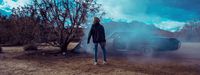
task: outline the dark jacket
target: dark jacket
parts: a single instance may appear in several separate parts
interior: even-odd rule
[[[92,36],[93,42],[93,43],[97,43],[106,42],[105,36],[105,32],[104,27],[99,23],[95,23],[97,24],[93,24],[89,33],[88,40],[88,44],[90,41],[91,36]]]

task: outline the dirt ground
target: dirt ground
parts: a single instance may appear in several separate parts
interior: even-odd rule
[[[159,53],[155,55],[147,57],[146,56],[142,56],[136,53],[132,52],[123,52],[120,54],[116,54],[108,53],[108,63],[107,65],[103,65],[100,57],[99,62],[97,66],[93,65],[92,55],[87,53],[81,52],[83,53],[71,53],[66,56],[64,56],[60,54],[55,54],[55,51],[58,51],[57,48],[49,47],[44,48],[43,46],[42,50],[41,50],[34,52],[24,52],[22,47],[3,47],[3,54],[0,54],[0,75],[199,75],[200,73],[200,56],[196,56],[200,53],[200,51],[197,49],[200,49],[200,44],[186,43],[185,43],[180,50],[179,50],[175,52],[171,52]],[[194,52],[197,51],[198,50],[198,52]]]

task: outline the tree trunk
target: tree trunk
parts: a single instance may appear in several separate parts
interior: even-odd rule
[[[2,53],[2,47],[0,45],[0,53]]]
[[[63,45],[61,45],[61,52],[64,53],[62,52],[67,53],[68,49],[67,51],[67,48],[70,42],[66,41],[65,41]]]

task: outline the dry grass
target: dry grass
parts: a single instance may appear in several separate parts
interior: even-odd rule
[[[85,53],[78,53],[70,54],[66,57],[59,54],[53,54],[57,49],[58,48],[48,47],[42,47],[43,50],[38,52],[32,53],[27,53],[23,52],[22,47],[13,47],[5,48],[4,46],[3,51],[5,52],[4,54],[0,54],[0,74],[3,75],[199,75],[200,73],[200,60],[198,59],[186,58],[182,56],[175,53],[166,53],[159,55],[155,57],[144,57],[129,53],[129,55],[109,55],[109,62],[106,66],[101,64],[101,60],[99,60],[99,65],[95,66],[92,63],[92,55]],[[44,51],[45,55],[42,55]]]

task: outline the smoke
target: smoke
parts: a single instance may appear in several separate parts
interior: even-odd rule
[[[89,45],[87,42],[88,40],[88,36],[90,29],[92,25],[90,25],[90,23],[86,26],[89,26],[85,28],[87,29],[84,29],[84,34],[85,34],[82,39],[81,46],[83,52],[86,52],[90,54],[94,54],[94,45],[92,41],[92,37],[90,40],[90,41]]]
[[[200,3],[199,1],[195,0],[167,0],[169,1],[163,0],[152,0],[154,1],[146,0],[98,0],[99,3],[101,3],[106,13],[106,14],[105,18],[110,20],[110,22],[104,23],[103,24],[105,28],[106,32],[107,42],[107,51],[110,52],[116,53],[118,52],[111,48],[109,48],[113,46],[113,42],[112,35],[117,32],[133,32],[130,34],[120,33],[124,35],[122,39],[118,41],[123,42],[129,43],[129,42],[133,40],[127,38],[128,37],[132,37],[136,38],[132,41],[145,41],[143,40],[139,40],[144,38],[147,39],[151,39],[151,37],[155,36],[155,31],[159,29],[158,28],[171,31],[173,32],[182,29],[186,22],[195,18],[199,18],[199,13],[200,13],[199,9],[193,9],[199,7],[198,3]],[[193,47],[187,47],[189,46],[184,44],[182,48],[177,51],[171,52],[164,52],[155,57],[153,56],[154,52],[147,56],[147,58],[151,60],[151,58],[160,58],[172,60],[176,60],[176,58],[180,59],[184,59],[192,56],[193,53],[189,54],[190,49],[192,49],[195,53],[197,50],[197,48],[193,49]],[[92,43],[88,45],[86,43],[88,42],[86,41],[85,40],[84,46],[86,51],[89,53],[93,53],[93,47],[94,47]],[[131,50],[124,54],[127,55],[127,59],[133,60],[137,60],[137,57],[136,58],[136,59],[131,56],[137,55],[137,51],[136,54],[131,54],[131,52],[129,52],[134,50]],[[88,28],[85,33],[88,34],[88,32],[90,28]],[[158,35],[156,36],[164,37],[166,37],[162,35]],[[158,40],[154,43],[159,43],[160,41]],[[128,47],[134,46],[136,45],[128,45]],[[119,45],[117,46],[121,47],[124,45]],[[86,40],[87,39],[87,34],[85,39]],[[123,54],[123,52],[122,52],[118,54]],[[193,5],[195,6],[190,6]],[[153,26],[155,25],[156,27]],[[148,59],[143,59],[146,60]]]
[[[116,22],[102,23],[102,24],[104,27],[106,32],[107,48],[108,52],[112,53],[116,53],[115,49],[113,49],[114,40],[112,39],[116,39],[117,35],[119,34],[121,38],[119,39],[121,40],[116,40],[114,41],[124,42],[130,45],[126,45],[128,47],[124,50],[129,50],[131,49],[128,49],[132,47],[131,42],[137,42],[151,39],[153,36],[154,38],[154,28],[157,28],[152,25],[147,25],[141,22],[140,22],[135,21],[130,23],[122,22]],[[83,50],[84,50],[88,53],[93,54],[94,52],[93,48],[94,48],[93,42],[91,40],[89,45],[88,43],[87,45],[87,40],[89,31],[91,26],[92,25],[86,29],[85,30],[85,36],[83,38],[82,45],[81,43]],[[124,45],[119,45],[121,44],[117,45],[119,47],[123,47]],[[99,50],[100,51],[101,51],[100,47]],[[131,38],[133,39],[130,39]]]
[[[131,34],[122,33],[121,35],[125,35],[123,36],[122,36],[121,40],[115,40],[118,41],[122,41],[127,42],[124,44],[128,44],[131,40],[133,42],[134,40],[137,41],[145,41],[143,40],[139,40],[146,38],[146,39],[150,39],[151,35],[153,38],[156,29],[151,25],[147,25],[143,23],[135,21],[131,23],[121,22],[116,22],[102,23],[106,31],[106,37],[107,43],[106,47],[107,51],[107,54],[109,58],[123,58],[127,61],[129,62],[148,63],[161,63],[179,61],[179,63],[182,62],[189,60],[199,60],[200,55],[199,57],[200,50],[199,52],[200,44],[198,43],[194,43],[180,42],[182,43],[181,48],[176,51],[170,51],[164,52],[166,51],[161,52],[157,52],[155,51],[147,53],[149,54],[144,54],[140,52],[130,49],[126,48],[128,49],[124,50],[118,51],[115,49],[110,48],[113,47],[113,42],[112,35],[117,32],[131,32]],[[94,46],[91,40],[90,44],[87,44],[87,35],[90,29],[91,28],[86,28],[88,29],[85,29],[85,36],[83,39],[82,46],[86,52],[90,54],[94,54],[94,49],[93,51]],[[140,47],[132,44],[131,45],[130,43],[129,47]],[[136,36],[135,39],[130,39],[127,38],[132,36]],[[159,43],[160,41],[158,38],[155,42],[155,43]],[[124,45],[118,44],[119,47]],[[98,50],[101,51],[100,47]],[[164,35],[162,36],[161,34],[161,37],[164,37]],[[143,49],[139,49],[139,51],[141,50]],[[101,55],[100,52],[99,55]]]

